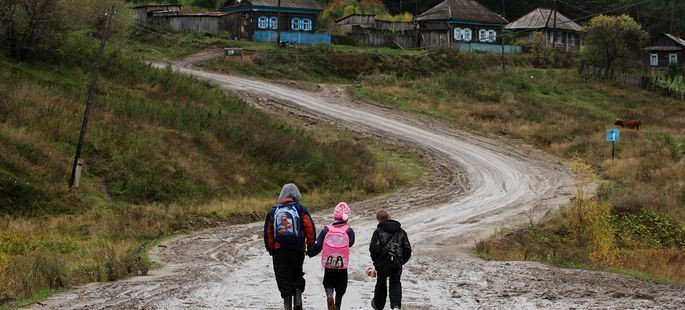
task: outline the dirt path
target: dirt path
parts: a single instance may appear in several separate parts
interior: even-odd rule
[[[363,274],[363,269],[371,264],[368,254],[368,242],[376,223],[372,217],[373,210],[379,207],[389,208],[407,231],[416,253],[403,273],[403,309],[470,309],[475,308],[546,309],[550,308],[685,309],[684,288],[648,282],[606,273],[551,268],[540,264],[521,262],[487,262],[469,257],[468,252],[475,242],[502,227],[510,227],[540,216],[566,202],[572,192],[571,180],[564,167],[556,160],[527,147],[510,148],[497,141],[418,121],[381,108],[353,102],[336,88],[310,92],[267,82],[206,72],[185,66],[176,68],[181,72],[212,81],[262,107],[274,107],[284,112],[337,123],[351,130],[367,132],[416,149],[432,162],[435,170],[424,189],[410,189],[400,193],[352,205],[354,214],[350,223],[356,231],[358,243],[352,248],[349,289],[343,304],[345,309],[368,309],[374,282]],[[46,307],[113,309],[127,308],[150,309],[201,308],[224,309],[279,309],[281,303],[273,276],[270,258],[263,249],[261,222],[247,225],[225,226],[174,239],[153,250],[152,258],[166,266],[151,275],[118,282],[89,284],[72,292],[52,297],[46,303]],[[319,257],[305,260],[307,287],[305,294],[306,309],[325,309]],[[330,219],[327,213],[314,216],[319,228]]]

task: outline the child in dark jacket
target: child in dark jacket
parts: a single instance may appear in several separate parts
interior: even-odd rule
[[[412,249],[406,233],[401,227],[399,222],[391,219],[387,211],[382,209],[378,211],[376,217],[378,221],[377,229],[374,232],[369,247],[371,257],[377,272],[377,280],[371,305],[373,309],[382,310],[385,306],[388,289],[387,285],[389,281],[389,293],[391,309],[395,309],[399,310],[401,306],[402,293],[401,282],[402,266],[407,263],[411,256]]]
[[[304,258],[307,246],[312,246],[315,241],[316,232],[314,224],[308,210],[300,202],[302,197],[296,185],[291,183],[283,186],[279,197],[278,204],[273,207],[266,216],[264,224],[264,241],[265,247],[273,259],[273,268],[278,288],[284,301],[284,310],[303,310],[302,295],[305,288],[305,282],[303,268]]]
[[[348,279],[349,248],[354,245],[355,237],[353,229],[347,225],[350,213],[349,207],[345,202],[341,202],[335,207],[334,214],[334,222],[324,227],[317,238],[315,245],[308,248],[308,256],[313,257],[323,250],[322,259],[322,264],[324,271],[323,285],[325,289],[328,307],[329,310],[340,310],[343,296],[346,291]]]

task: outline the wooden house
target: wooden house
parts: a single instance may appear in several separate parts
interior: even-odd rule
[[[154,24],[166,24],[172,29],[179,32],[190,32],[216,34],[223,32],[228,31],[229,19],[229,14],[224,12],[209,12],[207,13],[177,14],[178,15],[154,15],[148,18],[149,23]]]
[[[223,10],[230,15],[227,27],[236,39],[260,40],[266,37],[272,38],[274,33],[280,30],[282,38],[285,37],[301,36],[303,34],[308,34],[317,31],[315,21],[323,9],[316,0],[280,0],[280,9],[278,0],[228,0]]]
[[[354,39],[355,44],[366,46],[398,48],[418,48],[416,26],[414,22],[405,22],[381,20],[377,19],[375,14],[351,14],[336,21],[337,25],[345,31],[347,37]]]
[[[429,48],[443,46],[456,48],[462,45],[473,46],[487,47],[486,45],[499,44],[502,27],[508,23],[506,19],[488,9],[474,0],[445,0],[420,15],[416,20],[419,26],[421,46]]]
[[[647,64],[652,68],[657,69],[665,69],[671,64],[675,64],[685,69],[685,39],[679,37],[671,34],[663,33],[663,34],[654,39],[649,47],[645,48],[646,53],[648,58],[646,60]]]
[[[135,13],[139,22],[142,23],[150,23],[153,16],[159,16],[176,15],[180,14],[182,4],[150,4],[146,5],[135,6],[131,8]]]
[[[576,23],[560,13],[549,9],[538,8],[504,27],[505,29],[514,32],[518,39],[526,43],[531,43],[535,32],[541,32],[549,47],[553,44],[556,48],[561,49],[566,51],[577,50],[582,46],[582,38],[583,28]]]
[[[375,14],[358,14],[354,13],[336,20],[336,24],[341,28],[347,33],[358,32],[364,32],[369,30],[373,28],[375,23]]]

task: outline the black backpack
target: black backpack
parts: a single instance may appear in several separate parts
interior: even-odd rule
[[[379,261],[382,265],[397,264],[401,265],[403,252],[402,247],[402,239],[403,235],[402,231],[398,231],[393,234],[383,231],[379,231],[379,242],[382,246],[382,255]]]

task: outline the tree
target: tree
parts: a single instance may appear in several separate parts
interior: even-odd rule
[[[61,43],[64,32],[64,28],[60,12],[60,7],[57,0],[0,0],[0,44],[9,56],[18,59],[24,59],[28,57],[37,55],[43,52],[56,49]]]
[[[554,63],[554,55],[555,51],[551,48],[547,47],[546,41],[544,36],[541,31],[536,31],[533,35],[532,41],[530,45],[530,49],[532,57],[531,61],[533,65],[537,68],[546,68],[550,66]]]
[[[640,48],[648,41],[649,36],[633,18],[627,15],[615,16],[610,16],[600,15],[592,19],[587,26],[586,31],[585,47],[582,53],[582,58],[586,63],[603,68],[605,77],[610,77],[616,69],[625,69],[639,57]]]

